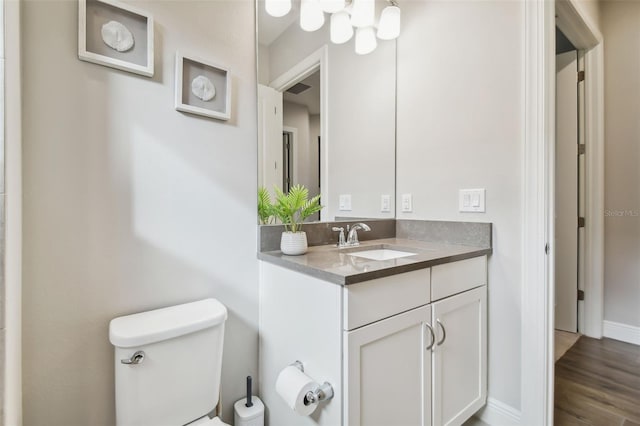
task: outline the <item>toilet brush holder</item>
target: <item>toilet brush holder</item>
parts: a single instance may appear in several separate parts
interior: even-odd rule
[[[252,381],[251,376],[247,376],[247,397],[237,401],[234,405],[234,426],[264,426],[264,418],[265,408],[263,402],[257,397],[252,395]]]

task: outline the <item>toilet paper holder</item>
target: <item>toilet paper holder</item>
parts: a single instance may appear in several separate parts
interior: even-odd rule
[[[326,401],[333,398],[334,394],[333,388],[330,383],[325,381],[322,385],[318,385],[318,387],[311,391],[307,392],[304,399],[304,404],[308,405],[317,403],[321,401]],[[304,373],[304,366],[302,362],[297,360],[290,365],[297,368]]]

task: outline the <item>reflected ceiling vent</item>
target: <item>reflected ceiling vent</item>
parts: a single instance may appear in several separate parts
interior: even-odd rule
[[[286,92],[297,95],[311,88],[312,87],[303,83],[298,83],[286,90]]]

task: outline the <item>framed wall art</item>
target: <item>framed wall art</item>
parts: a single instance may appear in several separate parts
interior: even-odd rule
[[[227,69],[203,59],[184,55],[179,52],[176,55],[175,86],[175,110],[223,120],[230,120],[231,94],[231,78]]]
[[[150,77],[154,75],[154,24],[153,17],[145,12],[126,4],[111,0],[79,0],[78,53],[79,59],[90,62]]]

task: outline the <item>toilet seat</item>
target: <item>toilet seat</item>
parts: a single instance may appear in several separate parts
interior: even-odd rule
[[[231,426],[221,421],[219,417],[210,418],[207,416],[203,417],[185,425],[186,426]]]

